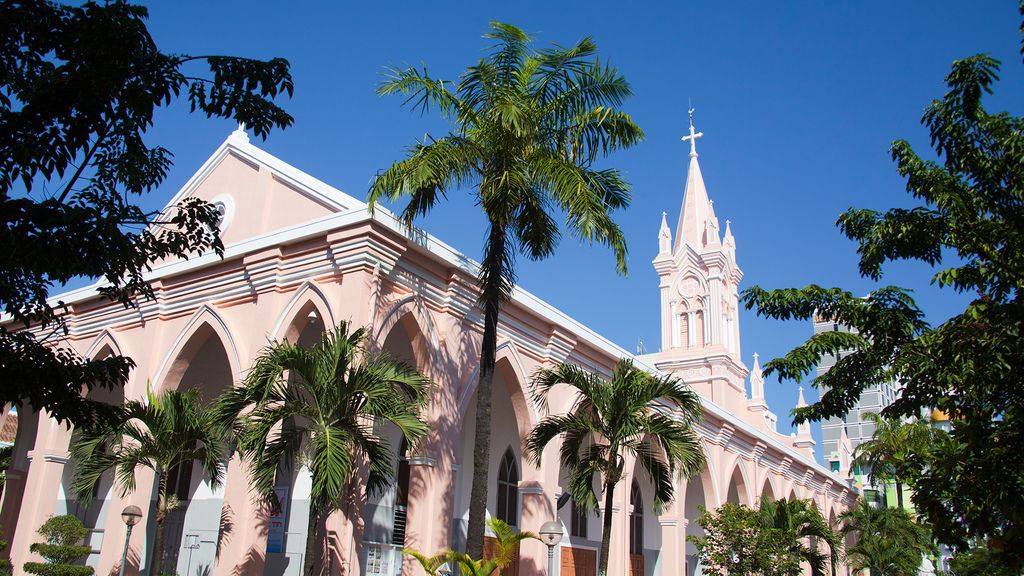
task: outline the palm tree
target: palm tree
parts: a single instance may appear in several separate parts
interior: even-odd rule
[[[136,475],[140,467],[152,470],[156,476],[157,503],[153,554],[150,561],[149,574],[162,573],[165,520],[168,512],[178,507],[178,498],[169,480],[176,470],[197,464],[214,489],[220,486],[224,475],[228,450],[226,428],[217,424],[212,409],[204,407],[197,388],[186,391],[167,390],[157,394],[148,389],[146,402],[132,400],[115,409],[112,418],[93,427],[76,431],[70,454],[76,464],[71,488],[79,501],[86,505],[91,502],[96,486],[105,472],[113,469],[122,497],[136,489]]]
[[[902,508],[873,508],[861,499],[857,505],[841,515],[844,525],[841,531],[844,536],[852,534],[856,535],[856,543],[846,549],[849,566],[856,570],[867,569],[873,574],[884,576],[913,576],[917,574],[923,555],[937,552],[931,540],[931,530],[925,525],[914,521],[910,514]]]
[[[840,538],[835,530],[822,515],[815,503],[800,499],[791,500],[781,499],[773,501],[766,496],[762,496],[759,512],[764,527],[775,529],[787,540],[790,552],[793,556],[810,565],[812,576],[821,576],[825,574],[825,566],[831,564],[831,574],[835,574],[839,556]],[[817,541],[823,541],[829,546],[829,555],[822,554],[816,547]],[[806,539],[806,543],[800,540]]]
[[[618,106],[631,94],[627,81],[612,67],[596,60],[596,44],[588,37],[568,49],[557,46],[539,51],[531,47],[532,38],[512,25],[493,23],[486,37],[497,42],[490,53],[465,71],[457,87],[452,82],[433,78],[423,68],[393,69],[377,91],[379,95],[401,94],[424,114],[434,105],[451,126],[451,133],[438,139],[426,138],[410,147],[408,156],[377,176],[368,193],[371,209],[377,201],[409,198],[401,217],[407,225],[433,208],[452,188],[469,188],[488,222],[488,235],[479,272],[480,302],[484,312],[484,330],[481,345],[472,482],[468,527],[467,553],[475,559],[482,559],[487,497],[492,385],[500,304],[509,299],[514,279],[514,258],[518,250],[534,261],[552,255],[561,234],[554,214],[565,212],[570,234],[582,240],[604,243],[614,249],[619,272],[625,274],[627,249],[623,234],[611,218],[611,211],[629,206],[629,186],[617,170],[593,168],[596,158],[640,142],[644,134]]]
[[[625,453],[632,454],[648,473],[654,487],[654,505],[656,509],[672,499],[674,491],[673,474],[688,477],[698,474],[706,462],[693,426],[702,416],[700,397],[678,380],[667,376],[657,377],[635,367],[630,359],[622,359],[613,368],[611,380],[606,380],[575,365],[563,364],[554,369],[540,369],[535,376],[535,394],[546,409],[549,392],[555,386],[563,383],[576,390],[576,399],[570,413],[545,417],[533,430],[527,441],[527,451],[539,466],[545,446],[557,436],[563,435],[560,453],[561,466],[569,473],[568,488],[577,505],[588,511],[598,509],[598,500],[593,488],[594,474],[600,475],[605,498],[599,573],[603,576],[608,570],[614,490],[622,475]]]
[[[394,449],[376,432],[384,422],[394,423],[411,445],[425,435],[429,426],[418,416],[430,389],[430,382],[410,367],[366,350],[367,330],[360,328],[350,333],[344,321],[335,330],[325,333],[318,344],[309,349],[287,341],[270,343],[257,358],[241,386],[226,393],[218,403],[220,421],[233,423],[238,449],[248,464],[252,487],[272,508],[279,505],[273,490],[281,462],[293,470],[301,448],[306,448],[305,463],[312,476],[304,574],[312,576],[316,559],[316,531],[320,520],[340,508],[348,492],[347,486],[361,463],[367,462],[366,490],[373,495],[391,484]]]
[[[516,559],[520,542],[525,539],[541,540],[537,535],[531,532],[515,532],[503,520],[492,518],[487,522],[495,536],[495,557],[485,562],[472,559],[469,555],[452,550],[446,550],[429,557],[415,550],[405,548],[402,552],[415,558],[428,576],[437,576],[450,563],[458,566],[464,576],[488,576]]]
[[[903,486],[909,482],[913,482],[914,469],[921,456],[927,451],[935,438],[935,432],[928,422],[921,420],[906,422],[899,419],[885,418],[870,412],[863,415],[875,425],[875,430],[871,439],[860,444],[854,452],[854,465],[871,468],[869,475],[873,484],[878,481],[885,482],[890,479],[895,481],[898,507],[903,509]]]

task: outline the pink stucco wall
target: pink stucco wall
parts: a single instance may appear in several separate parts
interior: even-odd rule
[[[227,201],[226,257],[203,256],[161,265],[151,274],[156,298],[130,310],[99,300],[88,289],[64,296],[72,304],[67,345],[87,356],[111,350],[133,357],[137,364],[123,396],[141,399],[146,389],[191,385],[201,361],[222,375],[216,383],[203,382],[213,391],[235,384],[269,339],[297,339],[309,321],[331,326],[342,320],[372,328],[377,345],[409,358],[438,384],[426,415],[435,431],[410,461],[411,475],[406,545],[430,553],[453,545],[453,528],[466,513],[470,473],[467,452],[482,324],[472,266],[438,239],[406,230],[383,210],[368,215],[364,205],[256,148],[236,132],[178,194]],[[748,370],[740,356],[735,290],[742,275],[735,263],[735,246],[727,226],[722,239],[694,156],[691,160],[680,225],[674,236],[663,224],[656,267],[662,280],[663,349],[636,362],[681,377],[706,399],[705,418],[699,427],[709,464],[699,480],[679,481],[676,500],[659,515],[645,509],[645,541],[656,559],[648,574],[682,575],[687,559],[685,536],[694,531],[694,518],[686,513],[687,503],[716,507],[733,492],[741,503],[754,504],[761,496],[814,498],[828,515],[845,509],[854,497],[844,481],[815,464],[809,438],[780,436],[766,418],[762,394],[747,395]],[[541,415],[529,391],[529,376],[539,367],[567,361],[605,372],[627,352],[520,289],[502,313],[492,442],[493,474],[507,445],[520,460],[520,530],[535,530],[555,516],[554,503],[564,484],[553,444],[539,469],[521,457],[523,439]],[[25,413],[0,515],[16,567],[28,559],[34,532],[59,500],[71,432],[46,418]],[[267,557],[267,512],[253,503],[242,463],[232,460],[223,489],[212,492],[196,478],[195,499],[182,521],[215,540],[219,551],[210,567],[215,575],[289,572],[295,562]],[[375,499],[356,498],[326,522],[335,544],[332,573],[360,574],[373,523],[363,515],[387,503],[388,495]],[[152,475],[139,473],[139,489],[123,499],[112,490],[99,553],[92,559],[103,575],[117,572],[126,529],[116,514],[128,502],[150,510]],[[630,462],[616,495],[611,574],[628,574],[627,534],[630,487],[635,476],[642,492],[650,493],[648,480]],[[682,315],[697,308],[716,316],[695,344],[682,331]],[[523,544],[520,575],[544,573],[547,549],[533,542]],[[145,565],[146,529],[133,532],[128,574]],[[588,539],[566,537],[562,546],[598,547],[601,523],[592,517]],[[566,409],[573,399],[557,390],[550,399],[553,412]],[[223,525],[201,525],[202,507],[213,508]],[[418,574],[418,567],[406,561],[403,574]],[[302,493],[302,478],[290,485],[294,495]],[[567,509],[556,514],[568,526]]]

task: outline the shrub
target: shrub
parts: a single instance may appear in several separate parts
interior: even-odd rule
[[[46,539],[46,543],[35,543],[30,546],[30,550],[44,558],[46,563],[29,562],[24,565],[24,571],[41,576],[91,576],[95,570],[91,567],[72,564],[88,556],[91,551],[89,546],[79,544],[89,532],[78,519],[70,515],[64,515],[50,518],[39,528],[38,533]]]

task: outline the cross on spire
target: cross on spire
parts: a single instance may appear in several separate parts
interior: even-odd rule
[[[689,119],[690,123],[689,130],[689,135],[681,138],[683,142],[689,141],[691,145],[691,149],[689,155],[690,158],[696,158],[697,154],[695,148],[695,143],[696,139],[704,136],[702,132],[695,132],[692,120],[694,109],[690,107],[689,112]]]

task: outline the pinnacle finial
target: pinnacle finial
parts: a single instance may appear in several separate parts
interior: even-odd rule
[[[696,132],[693,123],[693,113],[695,109],[691,107],[689,110],[689,135],[681,138],[683,142],[689,141],[691,145],[691,149],[689,155],[690,158],[697,158],[697,153],[695,147],[695,142],[697,138],[703,137],[703,132]]]
[[[246,125],[240,122],[236,130],[232,132],[231,137],[239,141],[247,143],[249,142],[249,138],[246,131]]]

